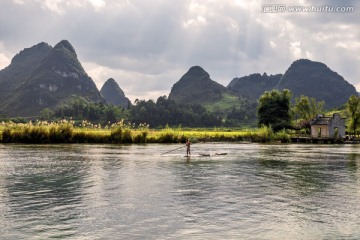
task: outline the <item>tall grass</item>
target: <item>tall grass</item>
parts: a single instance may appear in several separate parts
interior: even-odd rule
[[[180,128],[173,128],[167,127],[161,130],[150,130],[148,125],[142,124],[137,126],[130,124],[126,124],[122,121],[115,124],[109,124],[105,126],[94,125],[87,122],[83,122],[77,125],[72,121],[63,120],[58,122],[30,122],[26,124],[6,123],[0,123],[0,141],[3,143],[113,143],[117,144],[122,143],[185,143],[186,139],[190,139],[194,142],[201,141],[207,142],[212,141],[224,141],[231,142],[235,141],[264,142],[277,141],[286,142],[290,142],[290,136],[285,130],[274,134],[271,128],[264,126],[260,128],[254,129],[235,130],[229,129],[190,129],[184,130]]]

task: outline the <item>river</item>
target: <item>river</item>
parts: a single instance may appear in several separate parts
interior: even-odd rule
[[[163,154],[180,146],[176,144],[117,145],[0,145],[0,239],[220,239],[360,239],[360,145],[243,144],[235,143],[199,143],[192,145],[192,157],[184,158],[185,148]],[[227,155],[215,155],[222,152]],[[200,156],[205,153],[211,156]]]

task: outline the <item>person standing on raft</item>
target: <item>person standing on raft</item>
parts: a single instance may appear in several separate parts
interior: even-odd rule
[[[191,155],[190,151],[190,147],[191,143],[190,143],[189,139],[187,139],[186,144],[186,156],[187,156]]]

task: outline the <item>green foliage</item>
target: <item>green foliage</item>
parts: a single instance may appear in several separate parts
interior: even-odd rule
[[[291,141],[290,135],[291,134],[287,133],[288,132],[284,129],[280,131],[275,134],[274,139],[283,143],[290,143]]]
[[[307,96],[301,95],[301,96],[295,99],[294,112],[296,114],[302,119],[308,121],[315,117],[318,114],[323,112],[323,108],[325,103],[324,101],[317,102],[315,98],[310,98]]]
[[[273,129],[270,127],[272,126],[262,125],[261,126],[256,132],[251,132],[251,141],[256,142],[268,142],[272,140],[273,138]]]
[[[118,126],[114,128],[111,131],[110,138],[112,142],[116,143],[120,143],[122,139],[123,126],[122,128],[122,126]]]
[[[52,110],[48,108],[46,108],[42,110],[40,114],[40,119],[43,120],[50,120],[54,118],[55,112]]]
[[[73,125],[70,123],[64,122],[63,124],[51,126],[49,132],[50,138],[50,142],[53,143],[66,143],[71,142],[73,134]]]
[[[83,98],[78,96],[76,96],[69,101],[57,107],[53,112],[53,117],[62,119],[67,118],[71,118],[79,120],[87,120],[93,122],[102,123],[102,124],[110,122],[113,123],[120,121],[120,119],[127,118],[128,112],[124,109],[120,107],[111,105],[106,105],[102,103],[98,103],[90,102]],[[42,114],[49,114],[49,111],[44,111],[46,112]]]
[[[122,139],[121,143],[133,143],[133,138],[132,134],[133,135],[131,130],[129,128],[125,128],[122,133],[122,137],[121,141]]]
[[[266,92],[261,96],[259,100],[258,115],[258,123],[259,127],[265,125],[272,128],[276,132],[282,129],[291,127],[290,104],[290,100],[292,95],[289,90],[286,89],[281,92],[274,90],[270,92]]]
[[[215,128],[211,129],[194,129],[186,130],[182,128],[172,128],[168,127],[161,130],[149,130],[148,124],[141,124],[137,127],[133,124],[126,124],[122,121],[115,124],[102,126],[85,122],[80,126],[75,126],[73,121],[63,120],[59,122],[38,122],[34,123],[30,122],[26,124],[21,123],[17,124],[10,122],[0,122],[0,139],[2,143],[30,143],[34,144],[39,143],[115,143],[119,144],[128,143],[185,143],[186,139],[190,139],[194,143],[200,141],[244,141],[257,142],[282,141],[287,138],[286,132],[274,133],[271,127],[265,126],[255,129],[248,129],[242,130]]]
[[[29,135],[29,142],[32,143],[48,143],[49,141],[49,133],[47,129],[43,126],[35,126],[37,127],[32,127],[32,128]]]
[[[26,124],[16,124],[11,122],[9,123],[3,123],[4,127],[2,134],[2,142],[7,143],[68,143],[72,142],[72,139],[74,132],[73,122],[62,121],[58,123],[37,122],[34,124],[30,122]]]
[[[267,75],[266,73],[262,74],[256,73],[251,75],[238,78],[234,78],[230,83],[228,87],[231,91],[235,93],[239,96],[244,96],[249,98],[253,100],[257,100],[265,91],[270,91],[276,87],[280,80],[283,74],[271,75]]]
[[[160,143],[174,143],[178,142],[178,135],[176,133],[172,132],[165,132],[161,134],[158,139]]]
[[[43,126],[34,126],[31,124],[26,125],[22,124],[20,124],[14,128],[8,126],[3,130],[2,135],[2,141],[5,143],[48,143],[50,142],[48,129]]]
[[[251,101],[247,99],[240,99],[239,102],[239,107],[234,107],[227,113],[226,118],[224,124],[226,126],[238,126],[249,125],[255,127],[256,125],[256,117],[257,119],[256,112],[257,104],[255,101]]]
[[[155,102],[152,100],[144,101],[146,100],[139,100],[135,101],[135,104],[130,110],[131,121],[136,124],[147,122],[150,126],[155,127],[166,126],[167,124],[173,126],[182,125],[188,127],[194,127],[203,126],[207,127],[220,126],[222,121],[221,117],[207,110],[202,106],[197,104],[185,105],[181,104],[177,104],[172,100],[167,99],[166,96],[157,98],[159,99]]]
[[[149,125],[145,124],[139,124],[138,130],[140,130],[140,133],[134,136],[133,139],[134,143],[145,143],[147,142],[147,138],[149,134]]]
[[[110,140],[111,142],[116,143],[145,143],[148,141],[149,125],[145,124],[139,124],[138,128],[136,130],[135,125],[136,124],[126,124],[125,125],[123,121],[121,121],[111,127]]]
[[[355,135],[357,131],[357,130],[360,126],[360,98],[359,96],[351,95],[346,105],[346,109],[348,113],[349,117],[349,121],[348,126],[349,131]]]
[[[212,112],[221,110],[226,112],[230,110],[235,106],[238,106],[239,104],[239,97],[236,96],[236,95],[225,92],[224,92],[221,99],[213,103],[208,103],[204,104],[204,106],[207,110],[212,111]]]
[[[2,139],[1,139],[3,143],[9,143],[13,142],[12,133],[11,129],[9,128],[5,128],[2,132]]]

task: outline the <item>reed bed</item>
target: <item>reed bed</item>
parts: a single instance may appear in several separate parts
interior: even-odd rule
[[[0,142],[5,143],[30,143],[34,144],[63,143],[131,143],[185,143],[188,138],[193,142],[234,142],[238,141],[255,142],[269,142],[273,141],[290,142],[290,136],[285,130],[274,134],[271,128],[265,126],[260,128],[239,130],[231,129],[190,129],[172,128],[168,127],[158,130],[150,129],[148,125],[142,124],[136,126],[132,124],[126,124],[122,121],[115,124],[109,124],[105,126],[95,125],[85,121],[76,125],[74,121],[68,120],[63,120],[56,122],[31,122],[24,124],[19,124],[10,122],[4,123],[0,123]]]

